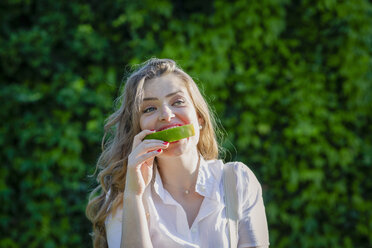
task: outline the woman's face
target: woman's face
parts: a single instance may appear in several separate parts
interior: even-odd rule
[[[140,109],[140,126],[142,130],[148,129],[149,130],[153,129],[159,131],[176,126],[190,124],[194,124],[195,136],[177,141],[171,143],[167,149],[163,151],[161,155],[181,154],[188,149],[196,148],[199,138],[199,124],[201,120],[196,112],[195,108],[183,80],[174,74],[170,73],[160,77],[155,78],[145,82],[144,87],[144,99]]]

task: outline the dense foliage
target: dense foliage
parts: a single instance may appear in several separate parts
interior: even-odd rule
[[[94,172],[95,163],[100,151],[100,142],[104,120],[113,110],[113,101],[117,97],[124,73],[130,70],[130,66],[152,57],[167,57],[176,60],[200,85],[223,125],[227,135],[221,142],[228,151],[225,160],[241,160],[251,167],[263,185],[270,232],[270,241],[273,247],[372,247],[372,237],[372,150],[372,5],[368,0],[262,1],[180,1],[176,0],[140,1],[97,1],[8,0],[0,2],[0,97],[1,101],[0,156],[2,163],[0,170],[0,247],[88,247],[91,227],[84,214],[88,194],[96,182],[87,176]]]

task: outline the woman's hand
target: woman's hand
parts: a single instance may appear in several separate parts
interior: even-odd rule
[[[143,140],[147,135],[153,133],[154,131],[147,130],[143,130],[134,137],[133,143],[132,150],[128,157],[128,162],[126,180],[125,193],[128,194],[142,195],[150,182],[152,177],[153,171],[153,163],[155,156],[159,155],[162,151],[168,147],[169,143],[164,141],[156,140]]]

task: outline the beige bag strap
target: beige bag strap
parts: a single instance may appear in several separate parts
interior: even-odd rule
[[[226,212],[226,216],[228,221],[230,248],[236,248],[238,245],[238,195],[236,185],[237,187],[237,182],[233,163],[227,163],[224,167],[223,173],[224,193],[224,197],[226,208],[225,207]]]

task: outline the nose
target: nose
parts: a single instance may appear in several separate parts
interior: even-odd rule
[[[164,104],[161,109],[159,117],[159,121],[165,121],[169,122],[173,117],[175,117],[174,113],[173,112],[169,107],[170,106],[168,106]]]

